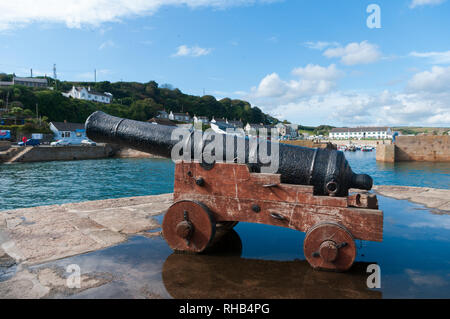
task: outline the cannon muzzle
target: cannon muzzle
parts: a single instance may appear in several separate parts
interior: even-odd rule
[[[308,185],[313,185],[315,195],[347,196],[349,188],[371,190],[373,182],[369,175],[353,173],[345,157],[343,152],[329,149],[314,149],[281,143],[275,147],[277,143],[259,139],[257,147],[259,151],[263,145],[270,155],[278,155],[278,168],[276,173],[281,175],[281,183]],[[172,134],[176,127],[162,125],[114,117],[100,111],[98,111],[89,116],[86,122],[86,132],[88,137],[94,141],[104,143],[110,143],[132,148],[171,159],[172,150],[176,144],[181,142],[177,139],[172,139]],[[258,160],[254,163],[250,160],[251,156],[251,143],[249,138],[234,136],[232,138],[233,145],[232,158],[239,158],[250,167],[252,172],[261,172],[262,167],[266,165]],[[194,138],[187,138],[187,147],[192,149],[192,157],[200,147],[202,152],[213,141],[203,140],[199,146]],[[245,158],[240,157],[241,153],[238,149],[238,145],[245,146]],[[224,151],[222,160],[225,161],[226,152]],[[275,150],[279,150],[278,154],[273,154]],[[223,143],[225,151],[225,138]]]

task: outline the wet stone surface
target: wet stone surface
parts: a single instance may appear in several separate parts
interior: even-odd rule
[[[172,202],[172,194],[115,199],[81,203],[46,206],[13,210],[0,212],[0,242],[2,250],[18,262],[25,264],[36,264],[101,249],[126,241],[129,235],[144,233],[149,236],[148,230],[159,228],[159,223],[152,216],[159,215],[167,209]]]
[[[440,212],[444,214],[450,214],[450,189],[438,189],[423,187],[395,186],[378,185],[373,187],[374,191],[378,194],[398,199],[406,199],[415,203],[422,204],[427,207],[432,209],[436,212]]]
[[[356,262],[348,273],[335,273],[315,271],[307,264],[301,247],[305,234],[294,230],[264,225],[240,223],[220,241],[216,247],[206,255],[174,254],[160,235],[160,225],[164,211],[171,203],[171,194],[158,196],[34,208],[0,212],[0,298],[412,298],[450,298],[450,217],[448,213],[438,214],[422,205],[378,195],[380,208],[384,211],[384,238],[382,243],[357,241],[358,252]],[[367,289],[367,265],[377,263],[381,270],[381,289]],[[74,267],[80,267],[80,288],[69,288],[75,274]]]

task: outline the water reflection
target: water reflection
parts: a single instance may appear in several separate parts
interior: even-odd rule
[[[349,272],[343,273],[326,272],[313,270],[305,260],[282,261],[241,258],[242,244],[239,236],[235,231],[231,231],[206,255],[191,255],[174,253],[168,257],[164,263],[162,271],[162,278],[166,289],[171,296],[178,299],[207,298],[247,298],[269,299],[280,298],[294,299],[308,298],[381,298],[383,294],[379,291],[368,289],[366,284],[367,276],[366,270],[369,263],[356,262]]]

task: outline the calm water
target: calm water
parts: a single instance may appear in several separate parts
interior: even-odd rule
[[[29,163],[6,165],[0,165],[0,210],[16,208],[56,204],[113,198],[159,194],[173,192],[174,166],[171,160],[149,159],[102,159],[80,161]]]
[[[314,298],[318,297],[419,298],[450,298],[450,214],[434,214],[420,205],[379,196],[380,207],[384,212],[384,238],[382,243],[368,242],[358,242],[357,262],[350,272],[341,274],[314,271],[306,264],[302,249],[303,233],[288,229],[264,225],[240,223],[230,241],[234,243],[225,256],[190,256],[173,254],[163,239],[159,237],[151,239],[137,236],[118,246],[53,262],[52,265],[64,267],[73,263],[79,264],[83,272],[103,272],[115,274],[113,281],[97,288],[87,290],[72,297],[174,297],[179,298],[214,297],[256,298],[261,297]],[[101,160],[0,165],[0,209],[4,209],[108,198],[155,194],[172,192],[174,164],[168,160],[142,159],[106,159]],[[450,164],[403,163],[392,165],[380,165],[375,162],[375,153],[356,152],[345,154],[355,172],[363,172],[372,175],[376,184],[390,184],[449,188]],[[371,290],[366,288],[366,266],[372,262],[381,266],[381,289]]]
[[[28,163],[8,165],[0,165],[0,210],[36,206],[112,198],[168,193],[173,190],[174,166],[173,161],[161,159],[102,159],[96,160],[59,162]],[[370,174],[374,179],[375,184],[382,185],[398,185],[419,186],[450,189],[450,163],[423,163],[415,162],[407,163],[385,164],[375,163],[375,152],[370,153],[358,152],[346,152],[345,154],[354,172]]]
[[[384,163],[376,162],[375,151],[371,152],[364,152],[359,151],[355,152],[345,152],[345,155],[354,172],[369,174],[374,179],[374,183],[378,185],[398,185],[450,189],[450,163],[412,162],[388,163]]]

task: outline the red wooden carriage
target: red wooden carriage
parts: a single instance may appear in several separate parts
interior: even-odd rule
[[[379,210],[376,195],[365,192],[358,192],[345,197],[317,196],[313,195],[313,186],[286,184],[280,183],[280,174],[250,173],[246,164],[216,163],[212,166],[206,166],[193,162],[177,162],[175,170],[174,203],[168,210],[163,221],[163,235],[171,248],[176,251],[199,253],[206,251],[219,236],[239,222],[259,223],[295,229],[306,233],[303,248],[306,259],[313,268],[344,271],[350,268],[355,260],[356,252],[355,239],[370,241],[382,241],[383,229],[383,212]]]

